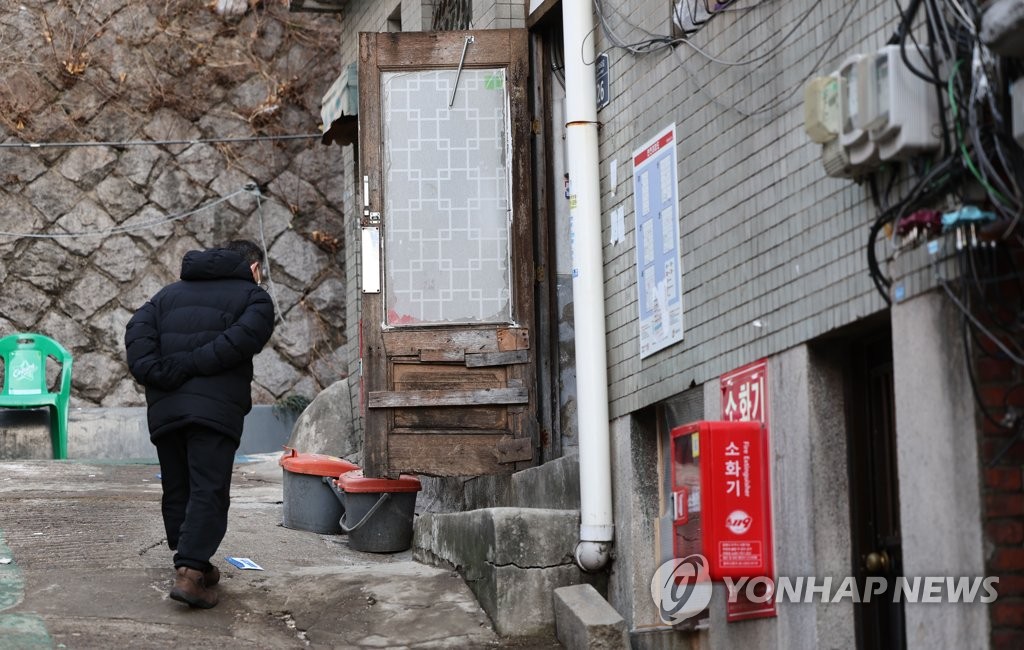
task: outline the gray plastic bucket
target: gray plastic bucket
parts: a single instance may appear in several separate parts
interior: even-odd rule
[[[355,550],[378,553],[387,553],[403,551],[411,546],[413,531],[413,519],[417,493],[345,493],[344,511],[339,522],[341,530],[349,535],[349,546]]]
[[[338,534],[342,532],[338,522],[344,510],[329,488],[324,485],[324,477],[290,472],[286,470],[283,476],[283,527],[325,534]]]
[[[283,471],[283,512],[282,525],[288,528],[326,534],[338,534],[342,532],[339,523],[343,511],[338,500],[323,480],[327,477],[336,477],[358,467],[354,464],[337,457],[320,454],[298,453],[295,449],[287,447],[279,462]]]
[[[411,476],[403,475],[397,480],[364,478],[360,470],[344,473],[337,481],[328,482],[343,510],[339,523],[341,531],[348,534],[350,549],[375,553],[392,553],[408,549],[412,544],[414,512],[417,494],[421,488],[419,480]]]

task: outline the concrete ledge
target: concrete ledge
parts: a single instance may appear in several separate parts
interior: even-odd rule
[[[124,407],[120,408],[74,408],[69,411],[68,438],[68,459],[136,460],[156,458],[156,450],[150,441],[145,407]],[[21,459],[52,459],[48,409],[0,409],[0,458]],[[256,405],[245,418],[242,438],[238,453],[244,455],[279,451],[288,439],[294,424],[294,417],[290,415],[279,416],[271,405]]]
[[[554,628],[554,613],[550,592],[556,588],[603,577],[586,576],[572,563],[571,554],[577,535],[580,513],[570,510],[507,508],[487,508],[466,512],[421,515],[414,523],[413,558],[421,562],[458,569],[493,622],[498,633],[504,636],[527,636],[552,633]]]
[[[543,508],[563,510],[580,510],[580,479],[578,454],[562,457],[539,466],[520,471],[512,475],[513,505],[522,508]]]
[[[631,646],[624,619],[590,584],[580,584],[555,589],[553,594],[555,618],[556,635],[560,643],[570,650],[597,650],[627,648]]]
[[[503,507],[534,508],[561,510],[578,510],[580,506],[579,468],[578,455],[570,455],[509,475],[486,475],[472,478],[463,485],[466,508],[470,510],[475,509]]]
[[[516,505],[513,497],[512,486],[512,476],[507,474],[501,475],[485,475],[471,478],[465,482],[463,487],[466,510],[496,507],[512,507]]]
[[[465,512],[432,514],[419,517],[415,523],[415,547],[429,550],[436,556],[456,566],[465,566],[467,560],[480,561],[497,566],[515,566],[521,568],[542,568],[573,563],[571,554],[576,541],[579,519],[578,511],[516,508],[486,508]]]

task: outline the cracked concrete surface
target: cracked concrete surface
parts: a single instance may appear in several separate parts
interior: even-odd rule
[[[559,647],[553,638],[510,639],[499,637],[464,581],[454,572],[413,562],[409,552],[384,555],[349,550],[345,537],[290,530],[281,526],[281,471],[273,454],[235,468],[229,530],[215,561],[221,568],[220,604],[212,610],[191,610],[167,598],[173,576],[159,513],[160,488],[157,465],[38,461],[0,462],[0,529],[24,584],[21,602],[1,613],[11,623],[42,622],[54,647],[79,648],[320,648]],[[253,558],[265,571],[240,571],[222,561],[228,555]],[[0,649],[17,648],[0,637]]]

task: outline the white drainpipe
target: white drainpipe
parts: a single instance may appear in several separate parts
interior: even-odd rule
[[[600,187],[596,98],[594,27],[592,0],[562,0],[566,95],[567,147],[570,188],[570,217],[572,222],[574,327],[575,333],[581,508],[580,540],[574,553],[577,564],[586,571],[597,571],[608,563],[614,532],[612,504],[604,291],[601,228]]]

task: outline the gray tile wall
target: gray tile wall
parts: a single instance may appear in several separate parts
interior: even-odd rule
[[[612,103],[599,113],[604,241],[609,241],[609,213],[620,204],[626,208],[626,241],[605,246],[609,379],[613,418],[669,397],[746,363],[779,352],[882,309],[885,305],[868,276],[865,249],[869,227],[876,214],[866,185],[827,177],[820,163],[820,148],[805,136],[803,124],[803,79],[832,72],[847,55],[879,48],[897,26],[894,4],[880,0],[825,0],[819,3],[765,3],[748,11],[726,12],[711,21],[689,41],[714,57],[729,61],[759,58],[753,65],[725,66],[709,60],[689,47],[635,55],[613,45],[607,33],[597,35],[597,51],[609,49]],[[637,283],[631,154],[633,150],[672,122],[676,123],[685,340],[641,361],[639,354]],[[627,21],[656,34],[669,34],[668,3],[661,0],[632,0],[621,3],[604,2],[611,27],[625,43],[642,40],[646,34],[627,25]],[[900,261],[908,297],[931,286],[930,274],[917,272],[925,258],[919,254]],[[619,181],[615,198],[610,195],[610,160],[618,161]],[[838,31],[835,43],[826,53],[823,49]],[[846,27],[838,29],[853,7]]]
[[[520,28],[525,27],[526,4],[523,0],[473,0],[472,29],[497,29]]]

